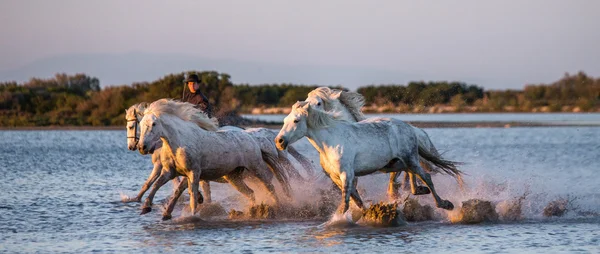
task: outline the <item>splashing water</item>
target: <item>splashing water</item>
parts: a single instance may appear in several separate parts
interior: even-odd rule
[[[333,214],[328,221],[320,225],[320,227],[325,228],[340,228],[353,227],[358,225],[353,219],[352,213],[349,209],[348,211],[342,214],[336,213]]]
[[[499,202],[496,206],[496,210],[500,217],[500,220],[505,221],[517,221],[523,219],[522,209],[522,205],[528,194],[527,192],[520,197],[510,200],[506,200]]]
[[[263,252],[344,252],[367,249],[383,252],[440,252],[440,246],[444,246],[443,252],[484,252],[499,248],[507,252],[598,252],[600,202],[597,152],[600,148],[596,138],[600,133],[600,128],[513,128],[509,129],[426,129],[432,140],[448,159],[466,162],[460,169],[466,172],[467,189],[463,192],[458,189],[454,180],[441,175],[433,175],[433,181],[440,196],[453,202],[457,208],[464,200],[477,199],[491,202],[500,217],[499,223],[486,223],[475,226],[448,223],[449,212],[436,208],[430,195],[417,197],[420,206],[431,205],[436,222],[412,223],[402,227],[378,228],[352,223],[351,214],[331,216],[341,200],[340,194],[331,190],[331,181],[319,171],[318,155],[310,145],[297,149],[312,160],[318,174],[315,181],[292,184],[294,198],[283,202],[282,207],[291,209],[288,215],[269,220],[230,220],[225,216],[205,217],[201,215],[191,216],[185,213],[186,202],[178,203],[171,222],[162,222],[158,200],[152,212],[139,217],[140,203],[120,203],[119,189],[130,195],[136,194],[152,168],[149,158],[127,150],[124,143],[126,133],[118,131],[71,132],[0,132],[0,169],[6,184],[0,185],[0,232],[0,252],[90,252],[95,251],[128,252],[194,252],[200,247],[207,252]],[[359,178],[359,189],[365,203],[387,202],[386,189],[389,175],[377,174]],[[213,200],[226,209],[246,210],[248,206],[246,198],[226,184],[213,184]],[[572,208],[561,217],[545,218],[542,211],[550,202],[566,196],[575,197]],[[156,200],[166,199],[173,190],[164,186],[156,195]],[[341,228],[323,229],[319,224],[330,222],[343,222]],[[511,223],[504,223],[512,212],[520,209],[521,218]],[[530,192],[520,203],[516,202],[529,187]],[[260,196],[265,192],[259,188],[256,192]],[[270,197],[257,198],[259,202]]]
[[[398,203],[387,203],[379,202],[381,203],[374,204],[364,211],[361,220],[362,224],[383,227],[394,227],[404,225],[406,225],[406,221],[402,213],[398,208]]]
[[[122,192],[120,192],[120,196],[121,202],[125,202],[123,203],[138,201],[134,198],[136,197],[132,197],[127,195]]]
[[[413,198],[409,198],[407,197],[403,204],[402,211],[406,220],[406,221],[413,222],[432,220],[436,219],[435,218],[434,212],[433,208],[429,205],[421,205],[417,199]]]

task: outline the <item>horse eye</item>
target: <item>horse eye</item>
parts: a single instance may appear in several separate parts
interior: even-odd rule
[[[300,121],[298,120],[294,120],[294,123],[298,123]]]
[[[321,106],[321,102],[319,102],[318,101],[317,106]]]
[[[155,123],[152,123],[152,126],[155,126]]]

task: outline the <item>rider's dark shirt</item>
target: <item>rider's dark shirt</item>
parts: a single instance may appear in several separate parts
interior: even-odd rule
[[[187,87],[184,90],[184,92],[182,100],[184,102],[188,102],[192,104],[196,105],[196,107],[202,110],[210,117],[212,117],[212,107],[210,104],[208,99],[201,92],[197,90],[196,93],[192,93]]]

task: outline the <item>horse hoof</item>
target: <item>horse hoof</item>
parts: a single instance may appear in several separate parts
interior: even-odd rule
[[[142,209],[142,213],[141,211],[140,215],[143,215],[147,213],[151,212],[152,208],[151,210],[151,207],[145,207],[143,208]]]
[[[430,194],[431,192],[429,188],[424,186],[417,186],[416,189],[416,191],[414,195],[423,195]]]
[[[452,210],[454,209],[454,205],[452,204],[453,203],[447,200],[443,200],[439,207],[440,208],[447,210]]]
[[[171,215],[163,215],[162,220],[163,221],[169,220],[173,218],[172,217]]]

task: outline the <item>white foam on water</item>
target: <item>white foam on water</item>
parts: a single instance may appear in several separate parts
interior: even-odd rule
[[[122,192],[119,193],[121,201],[122,202],[126,202],[124,203],[131,202],[137,202],[137,200],[135,200],[135,196],[129,196],[125,194]]]
[[[333,214],[328,221],[320,225],[319,226],[319,227],[326,228],[338,228],[353,227],[358,225],[353,221],[352,214],[350,210],[348,210],[348,211],[342,214],[336,213]]]

